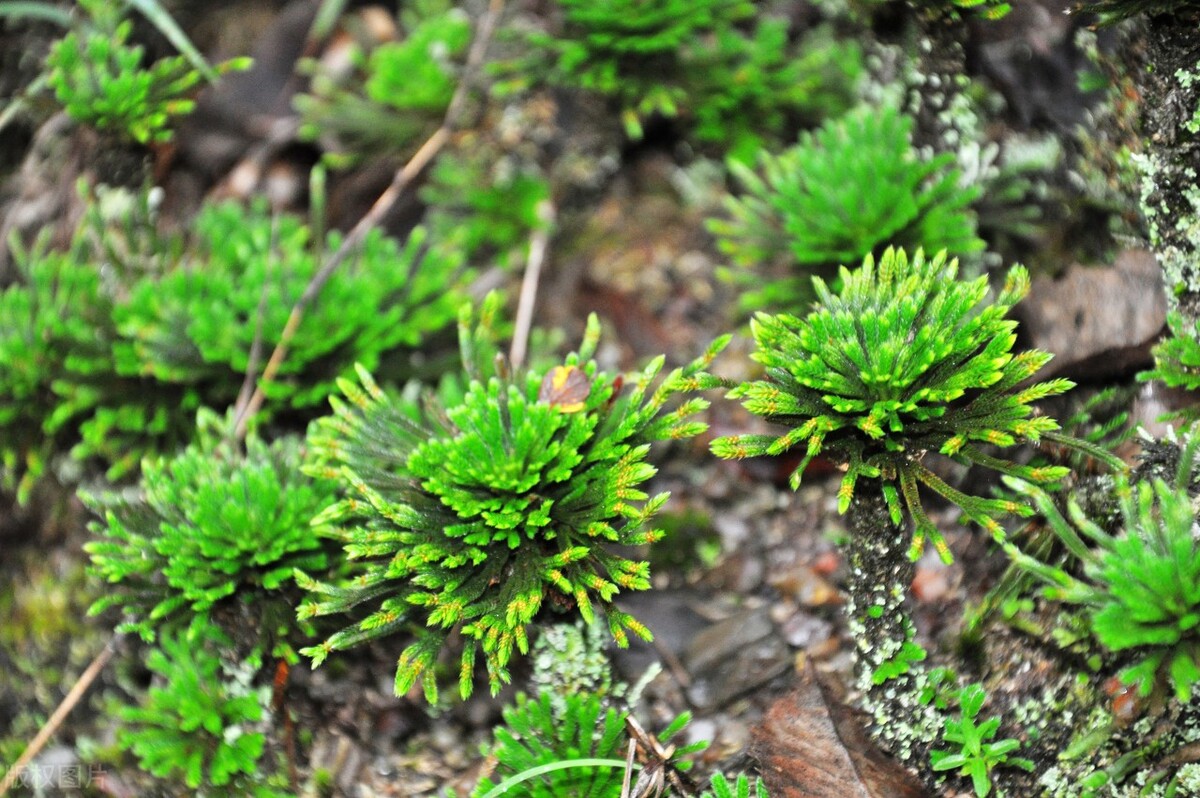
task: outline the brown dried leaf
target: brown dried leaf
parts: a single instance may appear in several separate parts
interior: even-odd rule
[[[809,665],[800,677],[797,689],[777,700],[769,709],[762,723],[753,729],[750,753],[759,761],[763,777],[773,798],[928,798],[929,794],[915,777],[901,765],[881,752],[869,738],[858,715],[832,696]]]

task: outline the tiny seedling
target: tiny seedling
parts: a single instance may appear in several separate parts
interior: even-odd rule
[[[958,770],[960,775],[970,777],[976,796],[983,798],[989,794],[992,788],[991,773],[998,766],[1005,765],[1032,771],[1034,762],[1024,758],[1009,756],[1022,745],[1018,740],[1009,738],[993,741],[1001,723],[1000,717],[991,717],[977,724],[977,718],[987,696],[981,684],[972,684],[963,688],[959,694],[960,714],[959,719],[946,719],[943,737],[943,741],[956,745],[952,750],[934,750],[929,753],[934,771]]]

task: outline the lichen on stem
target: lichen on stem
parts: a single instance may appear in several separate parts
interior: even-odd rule
[[[856,493],[846,515],[850,533],[846,551],[850,568],[847,589],[846,614],[857,657],[857,686],[861,690],[863,707],[873,716],[874,732],[900,759],[912,759],[917,744],[933,742],[941,725],[934,709],[919,700],[926,681],[921,663],[926,653],[914,640],[915,627],[904,602],[915,573],[915,564],[908,555],[911,537],[906,525],[893,522],[881,490],[865,489]]]

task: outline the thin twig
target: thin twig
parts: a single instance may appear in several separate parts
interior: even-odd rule
[[[509,359],[513,370],[520,370],[526,355],[541,271],[548,248],[555,216],[555,207],[552,201],[548,199],[539,203],[536,212],[538,223],[531,236],[527,261],[522,283]]]
[[[651,643],[677,684],[685,690],[691,689],[692,680],[686,668],[678,656],[667,646],[656,638]]]
[[[56,732],[67,716],[78,703],[115,653],[116,643],[121,635],[114,635],[89,665],[54,711],[51,716],[18,759],[9,769],[0,783],[0,798],[7,794],[8,790],[17,782],[24,770]]]
[[[254,337],[252,341],[244,380],[235,405],[235,429],[239,430],[237,438],[241,438],[244,433],[243,419],[247,418],[250,398],[253,394],[258,369],[262,359],[263,341],[263,325],[268,285],[264,283],[256,313],[256,323]]]
[[[630,798],[630,793],[631,779],[634,768],[634,763],[637,746],[637,741],[631,738],[629,741],[627,752],[626,766],[624,772],[621,792],[619,798]]]
[[[406,164],[397,171],[391,183],[354,227],[311,280],[302,295],[293,307],[277,344],[235,431],[239,437],[244,436],[247,422],[258,412],[264,400],[264,389],[274,378],[287,354],[289,345],[297,330],[307,308],[317,297],[336,269],[358,248],[369,231],[377,226],[415,179],[443,148],[458,124],[474,74],[478,71],[504,6],[504,0],[491,0],[471,48],[462,76],[439,127],[424,143]]]
[[[667,784],[671,785],[679,798],[692,798],[700,792],[698,785],[686,774],[680,771],[673,759],[676,749],[675,745],[665,745],[655,736],[648,734],[632,714],[628,714],[625,719],[628,732],[632,741],[637,743],[644,756],[644,765],[630,798],[657,798],[662,795]]]
[[[244,380],[235,404],[235,430],[243,429],[243,419],[247,417],[249,402],[256,385],[256,380],[263,353],[263,331],[269,285],[269,281],[264,280],[256,312],[255,330],[250,349]],[[277,240],[278,230],[278,217],[276,214],[272,221],[272,227],[270,251],[272,262],[278,262]],[[239,433],[235,436],[240,440],[243,433]]]

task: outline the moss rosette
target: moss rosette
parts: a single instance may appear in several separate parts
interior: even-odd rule
[[[725,458],[781,454],[803,443],[805,454],[790,478],[796,488],[809,461],[821,454],[844,463],[846,469],[839,492],[839,512],[848,510],[858,478],[879,479],[894,523],[900,523],[903,505],[916,524],[911,555],[916,558],[928,538],[948,562],[948,547],[922,508],[917,485],[924,485],[960,507],[966,516],[1002,539],[1004,533],[995,518],[1010,513],[1029,515],[1032,511],[1023,502],[967,496],[946,483],[921,462],[930,451],[1039,483],[1052,483],[1067,475],[1064,467],[1026,467],[983,452],[980,443],[1000,447],[1058,436],[1054,419],[1034,414],[1033,402],[1068,390],[1074,384],[1063,378],[1021,387],[1052,355],[1034,350],[1013,354],[1015,322],[1003,317],[1030,289],[1026,269],[1015,266],[994,301],[986,302],[989,289],[986,276],[967,281],[957,279],[958,263],[941,252],[929,258],[919,249],[910,259],[903,250],[888,249],[877,262],[869,255],[858,270],[840,269],[841,288],[835,291],[819,278],[813,280],[818,302],[808,316],[758,314],[751,327],[758,348],[752,357],[765,367],[765,378],[742,384],[730,393],[752,412],[789,429],[781,435],[738,435],[715,440],[712,451]]]
[[[600,331],[594,317],[582,347],[549,372],[475,374],[463,392],[445,402],[430,400],[418,410],[383,392],[361,368],[358,383],[341,382],[346,401],[334,400],[334,415],[322,421],[311,441],[317,461],[308,470],[343,482],[343,498],[313,521],[328,526],[360,570],[347,584],[324,584],[300,575],[301,582],[316,595],[299,610],[302,618],[344,612],[367,602],[377,606],[368,616],[305,651],[318,665],[330,652],[404,629],[417,637],[401,654],[396,679],[396,694],[405,694],[420,678],[431,702],[438,692],[433,670],[439,651],[453,633],[465,639],[459,676],[460,694],[470,695],[477,649],[483,649],[492,692],[509,679],[507,666],[515,651],[528,653],[528,626],[546,603],[562,611],[576,610],[588,621],[601,614],[618,644],[626,645],[629,632],[649,640],[649,629],[611,603],[619,591],[649,588],[649,565],[611,548],[649,545],[662,535],[646,524],[666,501],[666,494],[650,496],[641,488],[657,471],[646,461],[652,441],[697,435],[706,425],[688,418],[708,405],[694,396],[667,412],[663,407],[674,394],[719,386],[721,381],[702,372],[726,339],[689,365],[658,380],[662,357],[627,380],[600,372],[591,357]],[[463,332],[464,362],[472,364],[470,333]]]
[[[514,385],[505,386],[493,378],[487,385],[474,384],[461,405],[446,413],[459,434],[429,440],[417,448],[409,458],[408,470],[422,478],[422,487],[461,520],[445,527],[445,533],[472,545],[486,546],[496,541],[514,550],[524,540],[554,540],[560,532],[583,532],[587,530],[558,530],[563,523],[570,524],[571,505],[564,505],[565,517],[555,518],[554,505],[563,498],[559,488],[573,477],[584,458],[579,447],[589,441],[599,420],[595,412],[567,413],[554,406],[537,402],[536,390],[530,397]]]
[[[91,615],[117,605],[126,612],[118,631],[134,631],[150,642],[163,628],[191,623],[196,617],[207,617],[222,601],[242,600],[265,624],[281,603],[286,605],[296,569],[318,571],[329,567],[328,546],[308,520],[331,500],[333,485],[301,474],[302,441],[284,437],[268,444],[252,433],[245,441],[244,452],[228,438],[228,420],[204,409],[197,415],[196,442],[173,457],[144,460],[141,499],[133,502],[117,494],[84,497],[89,506],[104,517],[90,526],[96,538],[84,545],[92,560],[92,572],[113,588],[90,608]]]

